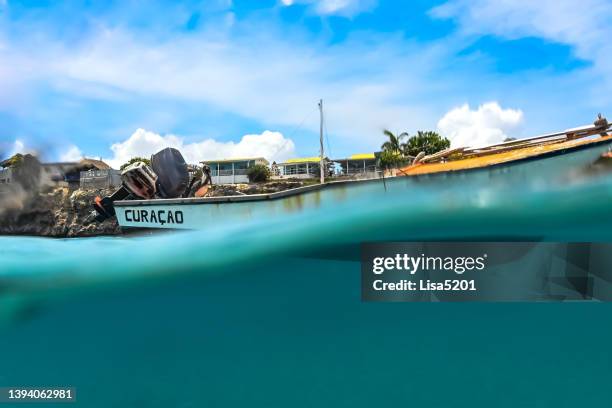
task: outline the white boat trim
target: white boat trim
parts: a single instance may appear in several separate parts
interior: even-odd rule
[[[158,205],[189,204],[204,204],[211,203],[211,204],[254,201],[272,200],[300,194],[312,191],[320,190],[324,186],[328,184],[315,184],[317,185],[305,186],[286,190],[272,193],[262,194],[241,195],[198,198],[155,199],[147,200],[122,200],[114,203],[115,207],[137,206]]]

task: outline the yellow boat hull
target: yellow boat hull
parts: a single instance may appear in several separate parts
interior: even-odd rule
[[[612,143],[612,134],[608,136],[584,140],[573,140],[551,144],[521,148],[514,150],[475,157],[455,160],[445,162],[427,163],[420,163],[412,165],[399,169],[397,176],[413,176],[440,173],[472,170],[492,167],[502,165],[508,165],[524,161],[542,159],[575,151],[608,144]]]

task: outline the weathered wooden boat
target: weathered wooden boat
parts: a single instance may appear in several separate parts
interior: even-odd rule
[[[263,224],[275,219],[275,215],[291,213],[325,215],[325,209],[335,207],[339,202],[380,196],[385,191],[401,194],[410,194],[412,183],[419,183],[422,177],[469,177],[472,182],[485,183],[494,178],[500,187],[506,182],[523,186],[535,182],[546,183],[552,181],[551,177],[581,169],[597,160],[609,147],[612,142],[610,127],[606,121],[605,126],[597,125],[571,129],[563,132],[508,142],[486,147],[469,149],[458,148],[423,157],[420,162],[401,169],[399,175],[420,177],[397,177],[388,180],[334,181],[268,194],[202,198],[119,200],[114,203],[114,208],[119,224],[126,229],[206,229],[211,232],[218,226],[261,220]]]
[[[608,149],[612,141],[611,126],[600,114],[593,125],[569,129],[562,132],[548,134],[476,148],[452,148],[427,156],[419,157],[411,165],[399,169],[398,176],[418,176],[470,171],[501,166],[507,167],[516,164],[560,156],[564,157],[554,162],[547,161],[546,165],[550,171],[554,172],[556,168],[555,164],[563,166],[586,164],[594,160]]]
[[[136,200],[124,200],[115,202],[114,206],[119,225],[123,228],[195,229],[204,228],[212,228],[219,223],[226,224],[232,222],[248,221],[259,218],[264,219],[277,213],[315,207],[319,199],[318,195],[304,194],[320,190],[323,185],[317,184],[274,193],[218,197]]]

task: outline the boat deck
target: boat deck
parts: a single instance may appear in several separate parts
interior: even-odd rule
[[[444,162],[428,163],[420,163],[400,169],[398,175],[405,176],[412,176],[445,172],[468,170],[490,167],[498,165],[544,157],[545,156],[560,154],[570,151],[586,148],[597,145],[612,142],[612,134],[594,139],[580,139],[523,148],[485,155],[472,157]]]

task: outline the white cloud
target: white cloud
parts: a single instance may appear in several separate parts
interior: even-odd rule
[[[5,141],[0,140],[0,161],[10,157],[16,154],[27,154],[38,155],[38,151],[27,144],[21,139],[16,139],[12,141],[7,140]]]
[[[98,99],[124,102],[132,99],[135,104],[148,100],[186,103],[256,121],[264,128],[299,128],[301,132],[318,132],[318,121],[314,113],[318,99],[324,98],[327,128],[335,147],[351,147],[346,154],[379,148],[382,128],[407,129],[429,128],[439,116],[430,106],[437,102],[432,93],[438,92],[449,83],[436,72],[435,64],[452,59],[441,47],[406,43],[400,35],[363,35],[351,36],[341,44],[328,45],[299,31],[259,23],[253,26],[240,22],[241,26],[229,32],[222,28],[190,34],[178,34],[154,39],[120,28],[109,29],[103,26],[94,29],[77,44],[68,44],[58,38],[30,36],[26,30],[21,38],[8,43],[8,49],[0,52],[0,83],[3,88],[2,66],[21,68],[9,73],[7,83],[21,84],[6,102],[26,117],[40,99],[32,98],[41,83],[73,99]],[[156,120],[165,112],[152,112],[153,120],[134,119],[135,125]],[[315,138],[307,147],[311,151],[317,144]],[[414,64],[413,56],[418,54],[419,64]],[[23,101],[17,99],[18,94],[24,94]],[[0,109],[3,95],[0,91]],[[162,123],[160,127],[172,127]]]
[[[27,152],[25,146],[24,142],[21,140],[17,139],[13,144],[12,149],[9,154],[9,156],[11,156],[18,153],[24,154]]]
[[[24,141],[20,139],[16,139],[9,148],[8,151],[8,157],[9,157],[18,153],[23,154],[29,154],[36,155],[38,154],[37,150],[27,145]]]
[[[143,129],[137,129],[131,136],[122,142],[116,143],[111,146],[113,157],[104,160],[114,168],[118,168],[130,159],[137,156],[148,157],[166,147],[172,147],[178,149],[182,154],[187,162],[195,164],[203,160],[248,157],[263,157],[271,161],[281,161],[294,155],[295,146],[292,140],[285,138],[280,132],[266,131],[260,134],[251,134],[243,136],[239,142],[220,142],[213,139],[207,139],[199,142],[187,143],[181,137],[174,135],[162,135]]]
[[[83,158],[83,154],[81,150],[75,145],[70,145],[67,150],[63,152],[60,156],[60,161],[67,162],[72,162],[81,160]]]
[[[468,104],[463,105],[455,108],[446,113],[439,121],[437,127],[441,134],[450,139],[453,147],[473,147],[486,145],[501,142],[518,130],[523,121],[523,113],[521,110],[509,109],[502,109],[497,102],[491,102],[480,105],[476,110],[472,110]]]
[[[52,84],[61,84],[61,90],[79,89],[83,92],[94,91],[94,97],[104,97],[104,86],[115,99],[118,92],[210,104],[216,108],[258,121],[267,127],[298,126],[315,107],[319,98],[324,98],[330,134],[354,141],[359,134],[360,149],[374,148],[379,144],[381,129],[417,126],[435,118],[421,102],[414,104],[406,103],[399,96],[429,94],[434,87],[442,87],[445,81],[438,78],[433,86],[427,79],[436,72],[431,65],[445,58],[439,47],[419,48],[419,64],[412,63],[411,55],[418,50],[407,51],[399,37],[369,43],[370,39],[350,40],[345,44],[318,49],[315,43],[305,44],[299,39],[291,39],[291,33],[278,34],[273,30],[250,31],[247,37],[227,38],[218,34],[178,37],[171,40],[151,42],[120,30],[104,30],[83,43],[81,47],[65,49],[63,44],[53,44],[46,47],[28,45],[27,49],[51,49],[49,59],[39,54],[30,57],[48,60],[48,71],[36,73],[50,77]],[[303,124],[304,129],[317,130],[318,121],[314,119]]]
[[[451,0],[431,10],[430,14],[435,17],[457,20],[463,33],[467,34],[484,35],[492,34],[503,38],[512,39],[535,37],[572,46],[577,57],[594,63],[594,69],[607,79],[607,83],[612,89],[612,44],[609,40],[612,36],[612,26],[608,18],[612,13],[612,3],[608,0],[537,0]],[[531,55],[523,58],[541,58],[541,56]]]
[[[285,6],[291,6],[295,4],[308,4],[314,12],[320,15],[337,15],[349,18],[361,13],[374,9],[377,4],[377,0],[281,0]]]
[[[150,32],[130,29],[128,24],[105,24],[102,18],[74,43],[52,34],[36,35],[44,25],[30,20],[4,39],[0,28],[0,61],[0,108],[18,112],[23,121],[31,121],[32,115],[59,109],[40,96],[52,89],[70,103],[87,105],[90,99],[117,101],[126,109],[151,100],[148,118],[138,111],[127,120],[110,111],[112,126],[131,129],[141,126],[170,129],[177,123],[192,118],[179,112],[169,120],[175,123],[159,123],[160,116],[169,115],[163,104],[197,107],[258,123],[265,128],[319,131],[316,116],[316,100],[324,98],[327,126],[336,154],[346,154],[378,148],[382,142],[381,129],[387,128],[410,131],[432,128],[445,108],[466,101],[498,100],[502,97],[530,112],[530,124],[540,130],[559,118],[568,121],[559,125],[570,127],[587,112],[588,118],[606,104],[594,102],[593,93],[609,103],[612,92],[600,92],[600,76],[590,74],[577,79],[573,75],[540,73],[519,76],[498,74],[476,57],[467,61],[455,54],[466,47],[465,38],[445,38],[431,42],[413,41],[401,33],[352,32],[341,43],[328,43],[325,34],[313,34],[297,26],[283,26],[270,21],[238,19],[232,28],[219,20],[204,25],[196,32]],[[313,10],[336,14],[373,7],[374,2],[346,1],[281,0],[284,4],[305,2]],[[463,4],[432,12],[440,17],[460,19],[470,4],[452,1],[446,4]],[[480,19],[459,24],[467,30],[470,22],[484,32],[496,29]],[[310,150],[299,153],[309,155],[316,147],[316,138],[302,144]],[[500,7],[508,11],[513,5],[502,0]],[[574,107],[562,101],[571,99],[578,102]],[[577,99],[586,92],[591,96]]]

